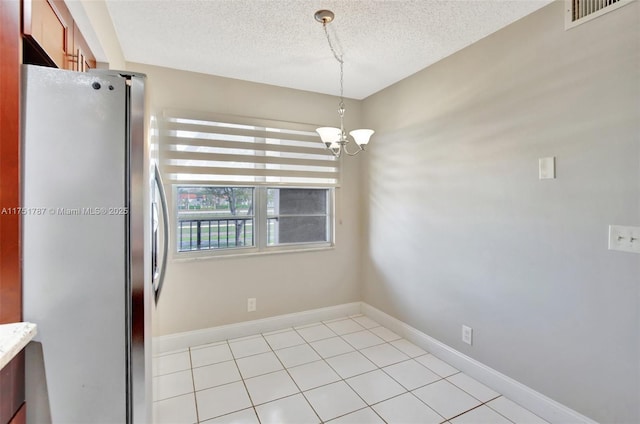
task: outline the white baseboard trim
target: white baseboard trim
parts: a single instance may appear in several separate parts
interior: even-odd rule
[[[378,309],[363,302],[361,309],[361,313],[369,317],[383,326],[388,328],[442,360],[524,407],[542,418],[552,423],[573,423],[598,424],[596,422],[493,369],[473,359]]]
[[[190,347],[267,332],[274,331],[290,327],[299,326],[316,322],[354,315],[361,313],[361,301],[344,304],[261,319],[203,329],[155,337],[153,339],[153,355],[160,355],[164,353],[186,349]]]

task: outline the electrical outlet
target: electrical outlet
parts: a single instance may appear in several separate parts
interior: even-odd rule
[[[256,298],[248,298],[247,301],[247,310],[248,312],[252,312],[256,311]]]
[[[463,325],[462,328],[462,341],[467,344],[472,345],[472,338],[473,330],[472,328],[465,325]]]

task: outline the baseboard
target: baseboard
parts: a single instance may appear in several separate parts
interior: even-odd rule
[[[159,355],[165,353],[189,348],[189,347],[257,334],[322,321],[359,314],[361,310],[361,301],[344,304],[311,310],[238,323],[156,337],[153,338],[153,355]]]
[[[363,302],[361,308],[361,313],[369,317],[383,326],[391,330],[489,387],[524,407],[544,419],[552,423],[573,423],[596,424],[596,422],[493,369],[469,357],[376,308]]]

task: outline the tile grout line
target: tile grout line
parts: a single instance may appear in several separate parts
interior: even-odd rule
[[[198,404],[196,396],[195,382],[195,378],[193,370],[193,364],[191,354],[191,348],[188,348],[189,362],[191,366],[190,370],[191,372],[192,383],[193,389],[193,398],[195,406],[196,418],[196,423],[200,423]]]

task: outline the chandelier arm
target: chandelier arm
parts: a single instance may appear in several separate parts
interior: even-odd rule
[[[343,152],[350,156],[355,156],[364,150],[361,146],[357,146],[360,148],[354,152],[349,152],[346,145],[344,145],[342,151],[343,149]]]

